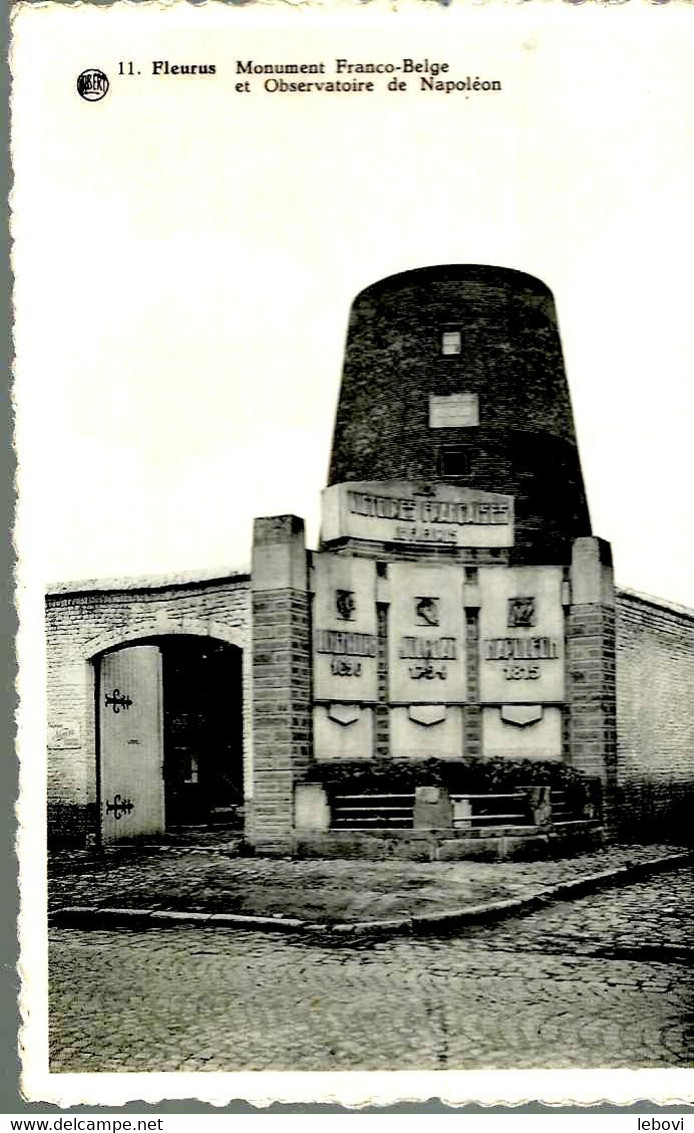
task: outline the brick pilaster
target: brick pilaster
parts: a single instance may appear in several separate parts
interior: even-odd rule
[[[466,620],[466,663],[467,703],[464,709],[464,756],[473,757],[480,757],[482,752],[481,731],[482,718],[479,700],[479,608],[467,608],[465,612]]]
[[[605,825],[609,829],[613,827],[616,783],[616,670],[614,593],[610,544],[600,539],[584,536],[573,543],[571,574],[571,601],[567,621],[567,689],[570,755],[571,765],[591,776],[599,778],[603,784]]]
[[[378,664],[377,677],[378,683],[377,687],[378,703],[375,708],[375,756],[380,759],[387,759],[390,754],[389,708],[387,703],[388,695],[388,607],[383,603],[378,603],[377,607],[378,629],[378,649],[377,660]]]
[[[303,520],[291,515],[256,519],[254,525],[252,584],[253,701],[254,740],[253,801],[249,840],[263,854],[291,852],[294,821],[294,785],[307,769],[312,756],[310,614]]]

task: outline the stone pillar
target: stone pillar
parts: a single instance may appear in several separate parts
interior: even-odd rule
[[[610,543],[594,537],[582,537],[573,542],[571,572],[571,597],[567,625],[567,694],[569,718],[570,760],[572,766],[590,776],[599,778],[603,784],[604,822],[607,829],[613,828],[616,785],[616,687],[615,604]]]
[[[428,786],[416,787],[413,817],[413,826],[415,830],[431,830],[450,829],[453,823],[451,802],[447,790],[441,787]]]
[[[303,520],[291,515],[256,519],[254,523],[252,570],[253,726],[253,801],[248,841],[261,853],[284,854],[291,852],[294,821],[294,787],[307,768],[312,756],[311,693],[311,652],[307,563]]]
[[[549,786],[542,785],[526,788],[526,795],[531,814],[533,825],[544,828],[551,826],[552,813],[551,804],[551,790]]]
[[[331,811],[325,787],[319,783],[298,783],[295,788],[295,826],[298,832],[307,833],[325,833],[329,831],[331,822]]]
[[[461,830],[472,830],[472,805],[469,798],[458,798],[452,802],[452,823],[455,828]]]

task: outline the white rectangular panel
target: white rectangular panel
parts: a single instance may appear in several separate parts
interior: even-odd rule
[[[432,724],[424,724],[412,719],[406,707],[393,707],[390,711],[390,738],[391,754],[393,758],[412,759],[437,758],[448,759],[461,759],[463,754],[463,735],[462,708],[458,706],[450,706],[445,709],[443,718]]]
[[[382,541],[406,545],[466,547],[508,547],[513,545],[514,533],[513,497],[438,481],[417,483],[401,480],[350,482],[329,487],[322,492],[321,539],[326,542],[347,538]]]
[[[463,571],[459,566],[398,563],[389,565],[388,577],[391,597],[388,619],[388,662],[389,702],[394,703],[442,703],[459,702],[465,699],[465,618],[462,601]]]
[[[314,592],[313,609],[313,663],[314,699],[324,701],[356,701],[375,702],[377,695],[377,647],[376,570],[374,561],[330,554],[315,554],[313,562],[312,587]]]
[[[429,402],[429,428],[449,428],[472,427],[479,425],[479,401],[477,393],[463,393],[444,396],[430,395]]]
[[[314,752],[317,762],[326,762],[346,760],[370,760],[373,755],[373,708],[355,706],[355,714],[346,721],[339,718],[338,713],[331,714],[331,705],[316,705],[314,709]]]
[[[482,711],[482,750],[485,758],[549,759],[561,760],[562,755],[561,707],[546,706],[542,711],[540,718],[530,723],[523,725],[503,721],[499,707],[485,707]]]
[[[541,703],[562,701],[564,697],[565,628],[562,601],[562,568],[558,566],[531,567],[480,567],[479,572],[480,612],[480,700],[489,703]]]

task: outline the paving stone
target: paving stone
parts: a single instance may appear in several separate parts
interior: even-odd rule
[[[600,852],[544,862],[433,862],[304,861],[233,857],[213,849],[168,849],[164,852],[124,850],[102,857],[54,854],[49,863],[49,908],[69,906],[126,906],[252,916],[284,917],[313,922],[381,920],[440,912],[486,903],[531,896],[558,883],[574,882],[593,874],[677,852],[672,846],[627,846],[612,846]]]
[[[554,906],[495,925],[476,926],[459,935],[381,940],[352,939],[329,945],[292,934],[276,935],[203,927],[116,931],[51,930],[51,1067],[54,1072],[163,1071],[450,1069],[557,1067],[686,1067],[694,1062],[694,976],[691,966],[666,953],[664,960],[611,958],[616,941],[688,945],[691,941],[691,905],[694,871],[690,868]],[[579,941],[590,946],[591,954],[576,954]]]

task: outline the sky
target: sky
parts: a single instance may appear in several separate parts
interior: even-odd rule
[[[247,565],[253,516],[291,512],[306,518],[310,546],[316,544],[350,303],[360,289],[394,272],[435,263],[490,263],[538,275],[554,291],[594,532],[612,542],[618,583],[694,607],[692,265],[694,261],[694,45],[687,7],[660,10],[538,5],[359,9],[248,8],[205,6],[24,9],[16,22],[14,119],[17,445],[20,464],[18,546],[26,574],[43,583]],[[448,61],[452,77],[500,78],[501,93],[422,92],[413,78],[406,92],[332,95],[267,93],[256,79],[251,92],[237,93],[236,60],[324,62],[329,71],[335,59]],[[88,65],[103,68],[112,83],[103,101],[88,103],[75,94],[75,76]],[[215,63],[215,76],[154,77],[151,62]],[[137,75],[120,77],[118,63],[132,61]]]

